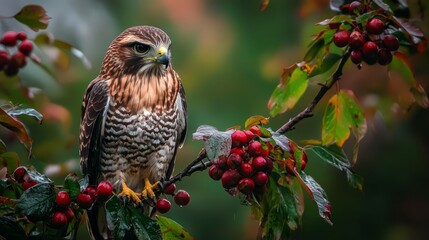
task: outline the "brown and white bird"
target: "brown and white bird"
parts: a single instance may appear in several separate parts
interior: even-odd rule
[[[99,74],[89,85],[84,96],[81,111],[80,144],[80,163],[83,174],[88,177],[90,185],[95,185],[102,180],[106,180],[112,183],[116,192],[121,191],[118,195],[139,204],[143,198],[154,198],[153,190],[157,182],[163,179],[169,179],[172,173],[177,149],[182,145],[185,137],[187,125],[187,111],[184,91],[179,76],[173,69],[171,64],[170,39],[166,33],[158,28],[150,26],[138,26],[125,29],[110,45],[106,54]],[[104,208],[95,206],[86,212],[91,234],[94,239],[109,239],[113,237],[107,227]]]

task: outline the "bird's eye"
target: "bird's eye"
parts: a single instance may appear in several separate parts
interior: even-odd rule
[[[145,53],[149,51],[150,50],[150,46],[145,44],[137,43],[133,45],[133,47],[136,52],[139,53]]]

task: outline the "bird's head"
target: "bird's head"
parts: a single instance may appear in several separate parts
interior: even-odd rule
[[[166,70],[170,65],[171,55],[170,50],[171,42],[169,37],[165,32],[158,28],[150,26],[138,26],[136,27],[128,28],[115,39],[109,47],[103,64],[103,68],[107,67],[116,72],[121,72],[125,74],[151,74],[161,75],[165,74]]]

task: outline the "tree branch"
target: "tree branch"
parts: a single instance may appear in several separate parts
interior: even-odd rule
[[[341,77],[343,73],[343,68],[348,59],[350,55],[350,49],[344,53],[336,70],[333,74],[331,79],[326,84],[322,86],[317,94],[310,104],[302,111],[292,118],[286,123],[277,130],[278,133],[283,134],[293,129],[295,125],[304,119],[313,116],[313,110],[319,102],[327,92]]]

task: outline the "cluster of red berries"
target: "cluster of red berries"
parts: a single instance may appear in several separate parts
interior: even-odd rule
[[[366,26],[356,26],[351,33],[347,30],[338,30],[334,35],[333,40],[336,46],[341,47],[349,46],[352,51],[350,57],[351,61],[355,64],[359,64],[363,61],[368,64],[372,65],[378,62],[381,65],[388,65],[392,60],[392,52],[393,52],[399,49],[400,43],[397,37],[387,32],[386,29],[388,25],[388,19],[386,19],[386,24],[381,18],[374,17],[367,22]],[[365,7],[360,1],[355,1],[348,5],[348,14],[360,14],[365,12]]]
[[[273,162],[269,155],[272,145],[268,142],[263,142],[258,138],[263,136],[259,127],[253,126],[248,130],[236,130],[231,134],[232,146],[228,157],[221,157],[215,160],[214,164],[210,167],[208,172],[210,177],[215,180],[221,180],[222,185],[230,194],[234,195],[238,191],[248,196],[264,192],[269,179],[269,175],[273,168]]]
[[[0,43],[4,46],[4,50],[0,50],[0,71],[4,71],[7,76],[14,76],[18,74],[20,68],[23,68],[26,64],[27,60],[26,57],[30,55],[33,50],[33,43],[27,39],[27,36],[25,32],[19,32],[9,31],[4,33],[0,40]],[[17,51],[10,55],[6,48],[10,49],[17,46]]]
[[[55,201],[56,203],[56,210],[51,218],[51,225],[56,228],[61,228],[65,226],[74,219],[74,213],[73,209],[77,209],[70,207],[72,203],[76,202],[79,207],[83,209],[87,209],[91,207],[94,202],[97,201],[104,202],[112,196],[113,192],[113,187],[109,182],[105,181],[101,181],[96,188],[93,186],[88,186],[83,192],[79,193],[74,202],[70,197],[67,191],[61,191],[57,193]]]
[[[16,168],[14,172],[14,179],[19,183],[20,183],[23,189],[26,190],[37,184],[38,184],[38,182],[30,178],[27,172],[26,168],[25,168],[21,166],[21,167]]]
[[[184,190],[178,190],[176,193],[176,186],[173,182],[162,189],[165,194],[173,196],[174,201],[177,205],[182,206],[183,206],[187,205],[190,201],[190,197],[189,193]],[[171,209],[171,205],[170,201],[165,198],[158,198],[156,202],[156,208],[158,212],[162,213],[166,213]]]

